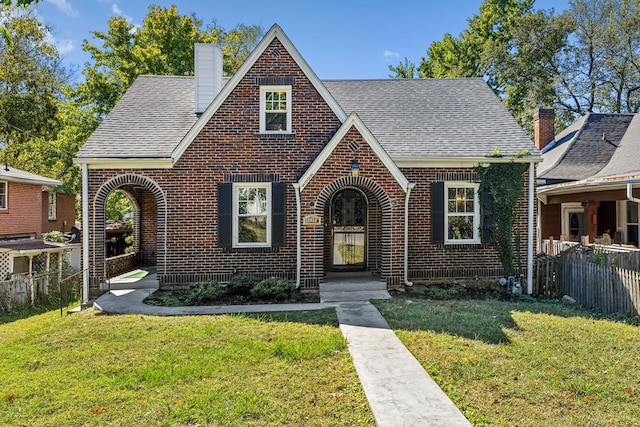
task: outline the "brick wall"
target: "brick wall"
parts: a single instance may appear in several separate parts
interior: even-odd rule
[[[60,231],[67,234],[75,224],[75,195],[59,193],[56,194],[56,220],[49,220],[48,215],[48,192],[42,192],[42,233],[45,233],[53,231]]]
[[[197,278],[201,280],[208,277],[224,280],[239,272],[295,277],[296,261],[296,224],[295,193],[292,185],[340,125],[339,121],[281,44],[276,40],[272,45],[280,50],[279,62],[274,64],[270,47],[250,70],[172,169],[166,170],[90,170],[89,190],[92,209],[97,192],[105,182],[123,175],[138,175],[155,184],[165,198],[167,209],[166,227],[160,223],[156,225],[158,277],[162,285],[171,285]],[[271,174],[286,185],[286,201],[289,208],[286,214],[286,245],[276,249],[222,249],[217,242],[217,184],[228,178],[262,173]],[[292,135],[263,135],[259,133],[259,76],[287,77],[292,83]],[[98,215],[94,224],[93,211],[90,220],[92,238],[90,252],[99,276],[99,263],[103,261],[102,218]],[[154,217],[153,203],[141,203],[141,221]],[[167,251],[159,239],[166,233]],[[147,232],[142,225],[142,236],[153,235],[153,230]],[[159,218],[163,213],[159,211],[154,215]]]
[[[477,181],[477,177],[472,168],[439,168],[423,169],[411,168],[402,170],[409,181],[417,184],[410,194],[409,225],[409,279],[416,282],[492,282],[503,275],[502,267],[494,248],[487,243],[470,245],[434,244],[431,237],[431,183],[441,181]],[[525,189],[518,222],[515,227],[521,234],[520,261],[526,275],[527,239],[527,215],[528,179],[525,175]]]
[[[38,185],[10,182],[8,182],[8,209],[4,210],[0,210],[0,238],[7,237],[14,237],[27,236],[39,238],[42,232],[42,219],[37,213],[42,211],[43,197],[42,186]]]
[[[152,261],[154,245],[159,280],[163,288],[208,279],[225,282],[238,273],[295,278],[297,262],[297,229],[296,194],[293,186],[340,127],[340,122],[279,42],[275,40],[238,84],[172,169],[89,170],[90,216],[90,253],[93,265],[91,275],[101,277],[104,260],[104,225],[103,200],[113,189],[131,184],[137,189],[146,188],[145,193],[136,190],[134,196],[140,207],[141,252],[149,250],[145,257]],[[330,263],[330,237],[327,230],[328,208],[332,196],[345,187],[358,188],[369,200],[368,270],[385,278],[389,287],[401,287],[404,271],[404,220],[405,192],[356,129],[352,127],[301,193],[301,217],[313,214],[325,218],[323,227],[302,227],[302,287],[316,289]],[[286,188],[286,240],[283,246],[276,248],[254,248],[228,249],[218,246],[218,203],[217,184],[225,182],[249,182],[259,175],[268,177],[270,181],[284,183]],[[430,239],[430,184],[441,174],[461,171],[457,169],[406,169],[403,173],[418,186],[411,192],[409,269],[411,278],[418,280],[451,277],[499,276],[501,268],[493,249],[480,245],[456,246],[431,244]],[[292,135],[264,135],[259,133],[259,87],[271,78],[287,80],[292,86]],[[351,177],[350,164],[355,157],[361,166],[360,177]],[[273,47],[278,49],[279,57],[276,63],[271,55]]]

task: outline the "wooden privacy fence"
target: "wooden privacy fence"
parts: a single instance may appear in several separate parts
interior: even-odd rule
[[[603,248],[596,246],[589,247],[579,246],[562,252],[557,259],[556,277],[557,285],[563,294],[569,295],[582,305],[599,309],[606,313],[617,313],[638,316],[640,312],[640,252],[608,252]]]

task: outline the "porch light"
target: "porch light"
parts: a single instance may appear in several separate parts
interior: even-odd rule
[[[354,177],[358,177],[359,175],[360,166],[355,158],[352,162],[351,167],[351,176]]]

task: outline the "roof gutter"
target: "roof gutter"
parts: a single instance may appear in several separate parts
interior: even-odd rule
[[[530,155],[521,157],[510,156],[498,157],[477,156],[465,157],[460,156],[450,157],[446,156],[438,157],[417,158],[413,157],[398,157],[392,156],[393,161],[400,167],[430,167],[467,166],[472,167],[479,164],[502,163],[539,163],[543,161],[542,157]]]
[[[628,184],[627,182],[627,197],[628,201],[631,201],[640,204],[640,199],[633,197],[633,185],[630,181]]]

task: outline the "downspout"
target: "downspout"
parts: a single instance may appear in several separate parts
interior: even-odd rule
[[[632,183],[627,183],[627,197],[628,201],[631,201],[640,204],[640,199],[633,197],[632,190],[633,190]]]
[[[292,183],[295,190],[296,200],[296,213],[297,211],[296,220],[296,284],[296,289],[299,289],[301,284],[301,206],[300,187],[300,183]]]
[[[409,233],[409,199],[411,191],[415,186],[415,183],[409,183],[407,187],[405,198],[405,221],[404,256],[404,282],[405,286],[409,287],[413,286],[413,282],[408,281],[408,263]]]
[[[535,165],[533,161],[529,165],[529,170],[528,209],[528,228],[527,251],[527,294],[533,294],[533,267],[534,233],[534,190],[534,181]]]
[[[83,240],[82,255],[83,283],[83,299],[82,304],[84,305],[88,302],[89,296],[89,266],[88,268],[89,260],[89,200],[88,177],[88,165],[85,163],[82,164],[82,242]]]

